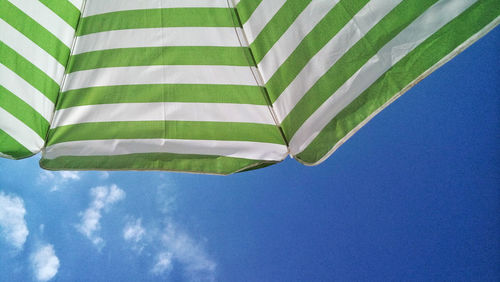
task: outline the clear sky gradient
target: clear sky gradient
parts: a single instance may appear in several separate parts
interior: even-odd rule
[[[306,167],[291,159],[270,167],[225,177],[163,172],[47,172],[38,167],[39,156],[20,161],[0,160],[0,281],[313,281],[500,281],[500,27],[496,29],[413,88],[366,125],[324,163],[315,167]]]

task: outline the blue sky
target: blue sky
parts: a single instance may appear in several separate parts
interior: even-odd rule
[[[497,28],[411,90],[376,117],[320,166],[306,167],[290,159],[271,167],[225,177],[163,172],[49,172],[38,168],[39,156],[19,161],[0,159],[0,281],[322,281],[441,280],[500,281],[500,67],[500,29]]]

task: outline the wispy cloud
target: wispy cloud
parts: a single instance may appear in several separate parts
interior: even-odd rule
[[[190,280],[203,281],[213,281],[215,276],[216,264],[208,255],[201,244],[196,242],[189,234],[181,230],[174,224],[171,221],[165,228],[161,236],[162,243],[165,250],[172,254],[172,258],[176,260],[182,264],[186,274]]]
[[[75,171],[63,171],[59,172],[60,177],[65,180],[70,180],[68,179],[75,180],[80,180],[80,173]]]
[[[184,230],[180,224],[176,223],[172,214],[175,209],[175,196],[167,185],[160,185],[157,189],[157,208],[163,216],[160,220],[151,220],[143,225],[143,218],[128,217],[127,221],[123,230],[123,238],[129,245],[131,249],[142,255],[154,257],[150,271],[154,276],[167,276],[178,266],[187,280],[198,281],[214,281],[217,265],[205,249],[203,241],[197,239]]]
[[[54,172],[42,170],[39,175],[38,180],[40,184],[51,184],[50,192],[59,190],[67,184],[71,182],[78,181],[82,178],[82,172],[70,171],[66,171]]]
[[[153,274],[160,275],[170,272],[172,268],[172,253],[168,252],[162,252],[157,255],[155,264],[154,265],[151,271]]]
[[[142,219],[140,218],[138,219],[132,219],[127,222],[124,228],[123,233],[123,237],[125,241],[129,242],[134,250],[140,253],[143,249],[145,245],[144,241],[143,241],[145,234],[146,236],[146,231],[142,225]]]
[[[154,230],[147,231],[141,224],[141,220],[135,220],[127,224],[124,230],[124,238],[130,245],[133,250],[140,248],[139,254],[145,248],[148,255],[155,254],[153,265],[150,271],[153,275],[162,276],[168,275],[173,269],[175,264],[181,266],[184,274],[188,280],[197,281],[215,281],[216,264],[207,253],[203,245],[195,240],[192,236],[182,230],[170,220],[159,230]]]
[[[60,262],[54,251],[53,245],[47,244],[36,249],[36,250],[31,256],[31,262],[34,273],[37,280],[42,281],[47,281],[53,278],[57,274],[60,264]]]
[[[81,222],[75,227],[95,245],[100,249],[105,245],[104,239],[99,236],[97,232],[101,229],[100,220],[102,216],[102,211],[106,212],[115,203],[125,198],[125,192],[113,184],[110,186],[101,186],[95,187],[90,190],[90,193],[92,200],[89,206],[85,211],[80,213]]]
[[[19,196],[5,194],[4,192],[0,191],[0,233],[6,242],[18,249],[22,249],[23,246],[29,233],[24,217],[26,213],[23,200]]]

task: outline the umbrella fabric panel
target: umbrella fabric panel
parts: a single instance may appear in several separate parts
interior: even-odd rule
[[[437,28],[430,28],[431,32],[417,28],[425,24],[421,21],[417,21],[406,30],[406,43],[396,41],[405,36],[400,36],[383,47],[356,73],[335,92],[316,113],[325,116],[320,122],[311,118],[302,125],[301,133],[297,135],[298,159],[306,163],[319,163],[327,157],[375,115],[409,89],[436,69],[458,54],[492,29],[499,23],[500,7],[496,1],[477,1],[457,13],[448,15],[445,4],[440,7],[436,5],[434,10],[429,9],[429,15],[436,20],[443,20]],[[383,58],[392,64],[384,64],[376,59]],[[303,134],[312,134],[314,138],[305,139]],[[370,71],[370,77],[361,78]],[[312,130],[303,130],[310,125]],[[339,93],[348,93],[352,95],[339,95]],[[432,21],[428,16],[424,21]],[[339,100],[333,97],[338,94]],[[325,147],[325,142],[331,143]],[[294,146],[291,140],[290,147]],[[314,122],[317,126],[311,126]]]
[[[41,1],[1,0],[0,5],[0,134],[0,156],[15,159],[28,157],[39,152],[44,145],[44,141],[53,115],[54,107],[62,80],[69,55],[80,13],[80,7],[69,1]]]
[[[233,8],[225,1],[142,1],[140,6],[129,1],[112,1],[113,5],[107,2],[91,0],[86,2],[66,76],[58,102],[41,163],[42,167],[50,169],[134,169],[167,170],[225,174],[280,161],[287,156],[287,147],[274,118],[248,47],[242,40],[242,31]]]
[[[324,160],[339,146],[378,112],[419,80],[484,34],[498,23],[499,7],[495,1],[409,0],[378,0],[282,1],[262,0],[256,7],[251,0],[241,0],[236,8],[243,14],[242,25],[280,126],[289,145],[290,153],[299,161],[306,164],[317,164]]]

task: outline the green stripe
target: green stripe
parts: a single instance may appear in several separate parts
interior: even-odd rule
[[[240,173],[255,170],[267,167],[276,163],[277,162],[267,162],[263,163],[260,163],[260,164],[249,167],[242,170],[237,171],[237,173]]]
[[[240,47],[172,47],[153,47],[127,48],[96,51],[73,55],[70,60],[67,70],[68,73],[83,70],[110,67],[135,66],[164,65],[218,65],[247,66],[250,64],[245,53],[249,53],[249,49]]]
[[[0,17],[17,30],[39,46],[63,65],[66,65],[70,51],[70,49],[54,35],[47,30],[12,4],[6,1],[0,1]],[[6,56],[3,53],[2,51],[2,56]]]
[[[46,6],[71,26],[74,28],[76,27],[78,20],[80,16],[80,11],[72,4],[66,0],[38,0]]]
[[[496,0],[484,0],[476,3],[463,13],[435,33],[396,64],[335,117],[303,152],[295,156],[302,161],[311,164],[318,161],[332,149],[336,143],[340,141],[351,131],[392,98],[405,86],[409,85],[422,74],[437,63],[465,41],[474,35],[500,15],[500,6]]]
[[[323,75],[316,83],[302,98],[284,120],[281,125],[287,137],[291,138],[304,122],[340,87],[357,71],[385,45],[423,13],[426,9],[434,4],[438,0],[409,0],[401,3],[379,22],[360,40],[336,62],[334,66]]]
[[[78,36],[99,32],[114,30],[145,28],[174,27],[235,27],[232,18],[233,9],[227,8],[166,8],[160,9],[134,10],[114,12],[86,17],[82,18],[77,32]]]
[[[21,56],[8,46],[0,41],[0,62],[17,74],[30,84],[37,89],[53,102],[55,103],[59,90],[59,85],[42,71],[35,66],[30,62]]]
[[[226,175],[266,163],[271,164],[276,162],[263,161],[210,155],[195,155],[164,153],[143,153],[139,154],[134,154],[111,156],[91,156],[85,157],[71,156],[61,157],[54,159],[48,159],[42,158],[40,161],[40,166],[45,169],[54,170],[65,170],[69,169],[84,170],[163,170],[202,173],[219,174]]]
[[[243,24],[247,22],[251,15],[262,1],[263,0],[241,0],[236,7],[236,8],[240,22]]]
[[[137,121],[115,122],[102,122],[77,124],[58,127],[49,131],[48,146],[63,142],[85,140],[133,139],[177,139],[200,140],[250,141],[280,144],[284,145],[283,139],[276,126],[272,125],[248,123],[224,122],[172,121]]]
[[[131,85],[109,86],[97,87],[72,90],[62,93],[58,104],[56,104],[56,109],[62,109],[75,106],[98,104],[131,103],[152,102],[188,102],[211,103],[232,103],[262,105],[267,105],[262,88],[257,86],[229,85],[178,84],[156,84],[154,85]]]
[[[293,23],[299,15],[307,6],[312,0],[287,0],[285,3],[267,24],[250,46],[256,62],[259,63],[276,42]]]
[[[2,86],[0,86],[0,107],[4,109],[29,127],[39,135],[43,139],[45,138],[47,131],[49,127],[49,122],[45,119],[29,105],[19,98],[14,94],[9,91]]]
[[[293,80],[315,54],[342,29],[363,6],[365,6],[368,0],[342,0],[333,8],[328,13],[302,41],[288,58],[274,74],[266,84],[266,88],[273,103],[279,96]]]
[[[16,159],[20,159],[32,156],[34,154],[23,146],[9,135],[7,133],[0,129],[0,152],[1,152],[10,156]]]

